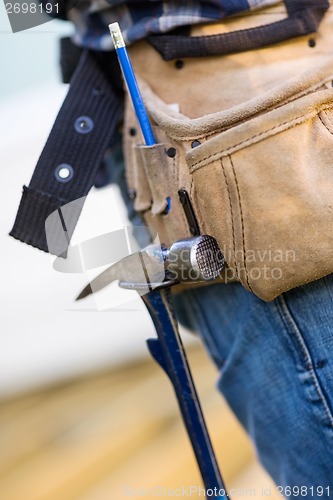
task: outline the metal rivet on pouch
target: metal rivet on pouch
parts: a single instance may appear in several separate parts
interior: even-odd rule
[[[68,182],[73,178],[74,174],[74,170],[72,166],[68,164],[64,163],[62,163],[57,166],[54,172],[55,178],[60,182],[64,183]]]
[[[308,43],[309,47],[313,48],[314,47],[316,46],[316,40],[311,38],[312,39],[309,39]]]
[[[129,129],[129,135],[133,137],[135,136],[137,132],[136,128],[132,127]]]
[[[183,68],[185,63],[183,63],[185,62],[181,60],[177,60],[176,59],[175,64],[176,69],[181,69]]]
[[[90,133],[93,129],[94,127],[94,123],[92,119],[90,117],[86,116],[80,116],[75,120],[74,127],[76,131],[80,134],[86,134]]]
[[[202,144],[199,142],[201,141],[195,140],[191,143],[191,147],[194,148]]]
[[[170,147],[166,152],[167,156],[171,158],[175,157],[176,153],[176,149],[172,147]]]

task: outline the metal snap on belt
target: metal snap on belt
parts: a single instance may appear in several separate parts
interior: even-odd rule
[[[94,127],[94,123],[92,119],[90,117],[86,116],[80,116],[75,120],[74,127],[77,132],[81,134],[86,134],[90,133],[93,129]]]
[[[74,174],[74,170],[72,166],[68,164],[64,163],[62,163],[57,166],[54,172],[55,177],[59,182],[66,183],[70,181],[73,178]]]

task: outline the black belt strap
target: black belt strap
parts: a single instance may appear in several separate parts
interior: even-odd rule
[[[294,37],[301,36],[316,32],[323,17],[329,7],[329,0],[285,0],[288,16],[286,19],[258,27],[210,36],[192,37],[173,35],[159,35],[147,37],[149,42],[161,55],[166,61],[178,58],[193,57],[205,57],[215,55],[222,55],[256,49],[287,40]]]
[[[110,84],[109,80],[91,51],[84,51],[71,81],[70,89],[54,124],[48,139],[39,159],[30,183],[28,187],[24,186],[21,201],[14,225],[10,235],[39,249],[60,255],[66,250],[63,241],[57,243],[51,235],[53,241],[52,248],[48,246],[45,230],[45,221],[50,214],[71,201],[79,199],[83,201],[72,204],[70,217],[66,217],[66,232],[68,239],[67,244],[73,232],[81,211],[85,197],[91,188],[105,152],[119,122],[122,111],[122,103],[119,95]],[[68,174],[67,178],[61,178],[63,173]]]

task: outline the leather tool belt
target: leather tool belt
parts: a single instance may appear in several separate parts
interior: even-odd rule
[[[166,61],[145,41],[131,48],[130,54],[153,125],[157,144],[151,147],[143,146],[136,134],[136,121],[131,105],[127,105],[124,130],[127,176],[129,186],[135,194],[135,207],[143,216],[152,233],[168,245],[176,240],[196,234],[208,234],[216,238],[228,265],[221,277],[221,281],[240,281],[243,286],[264,300],[271,300],[283,292],[333,272],[333,227],[331,223],[333,211],[333,58],[331,50],[333,39],[333,12],[331,7],[321,22],[317,35],[300,37],[270,47],[227,55]],[[268,19],[280,22],[285,13],[282,5],[250,16],[251,23],[264,24]],[[247,25],[246,15],[226,23],[214,25],[213,30],[223,30],[226,35]],[[212,32],[211,25],[195,29],[191,37],[202,39],[201,33]]]

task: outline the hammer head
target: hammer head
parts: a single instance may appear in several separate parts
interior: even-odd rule
[[[88,284],[76,299],[79,300],[94,292],[99,290],[116,280],[124,283],[126,288],[136,289],[142,293],[147,293],[158,286],[189,282],[193,283],[214,280],[219,276],[224,266],[224,257],[215,239],[206,235],[179,240],[171,245],[169,249],[159,245],[150,245],[141,251],[130,255],[112,265]]]

